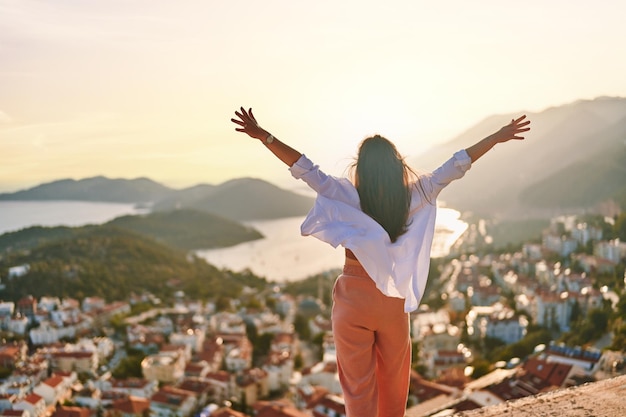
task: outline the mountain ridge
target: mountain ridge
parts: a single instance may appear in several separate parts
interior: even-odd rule
[[[462,180],[453,182],[442,191],[440,198],[447,204],[462,211],[471,211],[493,216],[510,217],[545,215],[546,206],[533,199],[523,199],[533,193],[525,190],[540,186],[544,182],[551,184],[550,193],[558,194],[559,190],[564,188],[574,192],[576,182],[582,181],[587,173],[585,167],[596,166],[597,158],[606,159],[621,146],[626,146],[626,98],[603,97],[593,100],[582,100],[562,106],[552,107],[537,113],[530,112],[526,113],[531,121],[531,130],[524,141],[498,145],[475,163]],[[426,166],[431,170],[446,160],[456,151],[467,147],[495,131],[522,112],[516,112],[486,118],[454,138],[409,161],[412,166]],[[568,203],[550,207],[561,210],[588,210],[603,202],[590,195],[587,200],[569,199]],[[619,198],[626,190],[620,184],[626,184],[626,175],[611,183],[611,189],[602,195],[619,202],[624,210],[626,202]],[[572,171],[569,167],[578,163],[579,172]],[[621,171],[612,171],[621,176]],[[551,179],[558,178],[561,182]]]
[[[575,194],[577,182],[585,183],[586,189],[603,186],[612,188],[602,193],[588,193],[588,199],[567,199],[567,205],[552,203],[555,210],[587,210],[607,201],[614,201],[626,210],[626,179],[621,170],[603,170],[603,175],[596,175],[597,185],[586,180],[586,169],[611,158],[611,153],[619,152],[620,146],[626,146],[626,98],[604,96],[593,99],[583,99],[535,112],[515,112],[488,116],[450,140],[433,147],[407,162],[413,167],[430,170],[436,168],[456,151],[467,147],[497,130],[511,119],[526,113],[531,121],[531,130],[524,141],[498,145],[475,163],[462,180],[454,182],[444,189],[439,199],[461,211],[470,211],[492,216],[507,217],[530,216],[545,212],[546,205],[536,200],[541,195],[558,195],[563,188]],[[165,211],[182,208],[189,208],[206,211],[237,221],[268,219],[305,215],[313,204],[313,198],[282,189],[266,181],[253,178],[236,178],[218,185],[202,184],[178,190],[167,187],[146,178],[137,178],[132,180],[110,179],[101,176],[78,180],[60,180],[12,193],[0,194],[0,200],[66,199],[75,200],[142,203],[151,202],[155,211]],[[543,186],[548,183],[552,189],[536,193],[527,190]],[[617,181],[610,180],[607,175],[618,175]],[[601,195],[606,200],[598,201]]]

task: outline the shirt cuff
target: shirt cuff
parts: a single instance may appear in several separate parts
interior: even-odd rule
[[[303,153],[298,160],[289,168],[289,170],[294,178],[299,179],[305,174],[313,169],[314,165],[312,161],[307,158]]]
[[[454,166],[461,169],[463,171],[467,171],[471,166],[472,162],[470,157],[465,149],[458,151],[453,155],[454,159]]]

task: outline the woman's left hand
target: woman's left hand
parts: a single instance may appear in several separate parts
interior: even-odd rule
[[[235,112],[235,114],[239,119],[231,118],[231,121],[241,127],[235,129],[236,131],[245,133],[251,137],[263,141],[268,137],[269,133],[260,127],[253,114],[251,107],[247,112],[242,106],[240,110]]]
[[[496,142],[499,143],[505,142],[511,140],[522,140],[525,138],[519,134],[526,132],[530,130],[530,127],[525,127],[530,124],[530,120],[526,120],[526,114],[516,119],[512,119],[511,123],[507,125],[502,127],[499,131],[493,134],[493,136]]]

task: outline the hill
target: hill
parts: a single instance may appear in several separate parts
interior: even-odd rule
[[[313,199],[281,188],[262,180],[249,178],[235,179],[216,186],[207,184],[202,184],[179,190],[172,189],[148,179],[142,178],[129,180],[121,179],[109,179],[105,177],[95,177],[76,181],[69,179],[55,181],[13,193],[0,194],[0,200],[62,200],[95,201],[125,203],[152,203],[154,211],[169,211],[177,209],[193,209],[212,213],[218,216],[237,221],[246,220],[272,219],[305,215],[313,204]]]
[[[170,210],[176,207],[184,207],[207,211],[223,217],[239,221],[245,220],[272,219],[305,215],[313,205],[314,199],[282,189],[266,181],[250,178],[243,178],[228,181],[218,186],[202,190],[195,190],[194,195],[190,195],[188,190],[171,196],[155,204],[153,208],[155,211],[164,210]]]
[[[182,209],[166,212],[155,212],[150,214],[137,216],[130,215],[117,218],[106,224],[134,231],[143,235],[151,236],[157,240],[177,248],[190,250],[195,249],[205,249],[231,246],[243,242],[263,238],[260,233],[252,228],[244,226],[236,222],[210,213],[187,209]]]
[[[38,298],[42,296],[70,297],[81,299],[86,296],[99,296],[109,300],[125,300],[133,293],[139,294],[148,291],[164,299],[169,299],[174,291],[181,290],[202,299],[225,297],[237,297],[244,285],[265,285],[265,280],[247,275],[229,273],[219,270],[200,259],[188,256],[185,252],[175,250],[146,237],[107,224],[107,226],[83,228],[71,237],[53,241],[36,247],[29,252],[13,253],[0,259],[0,275],[6,276],[9,266],[30,264],[30,271],[24,276],[2,281],[7,286],[3,292],[3,298],[16,300],[28,294]]]
[[[119,217],[110,221],[103,226],[87,226],[75,228],[62,226],[56,227],[46,227],[36,226],[0,235],[0,253],[7,251],[16,251],[32,249],[42,244],[64,239],[74,238],[88,231],[102,227],[113,226],[140,234],[175,248],[182,250],[202,249],[231,246],[243,242],[262,238],[261,234],[257,231],[228,219],[222,218],[209,213],[191,210],[173,210],[175,211],[153,213],[142,215],[132,215]]]
[[[55,181],[17,192],[0,194],[0,200],[64,200],[113,202],[122,203],[143,203],[150,202],[164,198],[171,193],[172,189],[146,178],[129,179],[111,179],[101,176],[78,180],[64,179]]]
[[[626,139],[626,99],[605,97],[592,100],[583,100],[562,106],[550,108],[540,112],[519,112],[488,117],[452,140],[434,148],[410,162],[412,166],[434,169],[456,151],[469,146],[498,129],[514,117],[526,113],[532,122],[531,129],[525,141],[499,145],[477,162],[461,181],[454,182],[442,192],[440,199],[457,209],[501,216],[533,216],[557,209],[588,209],[608,198],[621,198],[626,178],[623,170],[610,170],[601,175],[591,174],[597,167],[608,162],[607,157],[616,152],[620,153]],[[604,188],[602,193],[582,193],[576,186],[584,176],[585,189]],[[617,175],[613,181],[603,183],[607,175]],[[545,200],[542,196],[553,195],[553,199]],[[571,193],[580,194],[580,198],[572,198]],[[541,187],[541,192],[529,191]],[[576,168],[579,172],[572,176]]]

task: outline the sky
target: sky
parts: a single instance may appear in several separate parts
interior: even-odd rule
[[[233,178],[256,177],[284,186],[290,182],[289,172],[260,143],[234,131],[230,118],[239,106],[252,107],[260,125],[319,164],[330,174],[343,175],[362,139],[376,132],[390,138],[407,157],[418,155],[430,147],[449,140],[487,116],[512,112],[539,111],[578,100],[607,96],[626,97],[626,1],[530,0],[519,2],[496,0],[443,0],[438,2],[415,0],[318,0],[314,2],[291,0],[236,1],[198,0],[0,0],[0,192],[11,192],[62,178],[78,179],[101,175],[111,178],[147,177],[177,189],[201,183],[217,184]]]

